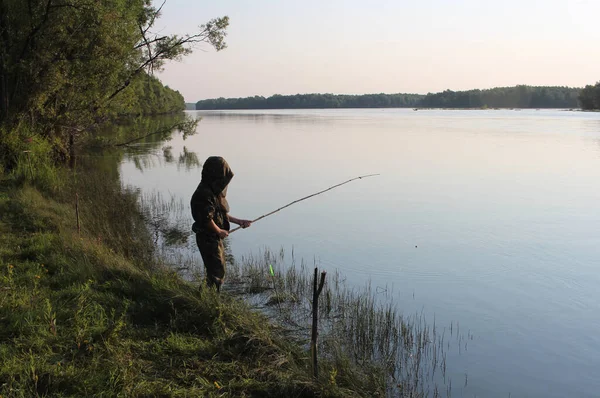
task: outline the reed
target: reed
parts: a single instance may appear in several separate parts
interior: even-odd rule
[[[315,382],[308,373],[310,362],[300,345],[286,336],[286,331],[268,321],[265,315],[252,311],[246,303],[231,295],[218,295],[211,289],[199,288],[168,267],[161,248],[156,248],[154,232],[147,229],[150,215],[177,208],[177,203],[153,206],[154,211],[146,214],[138,207],[142,197],[137,190],[123,189],[118,179],[103,169],[94,174],[74,176],[68,173],[61,176],[62,187],[47,191],[16,181],[0,180],[0,350],[0,397],[126,396],[131,397],[172,396],[305,396],[314,397],[381,396],[380,386],[365,376],[359,384],[355,377],[351,384],[338,377],[327,383]],[[74,221],[74,192],[79,194],[81,229],[79,234]]]
[[[328,360],[320,366],[320,373],[326,375],[334,371],[338,376],[354,374],[352,369],[369,369],[385,383],[387,392],[392,396],[440,396],[439,391],[450,394],[452,381],[447,372],[447,357],[452,345],[447,335],[449,330],[453,338],[452,347],[464,345],[471,337],[470,331],[465,339],[454,323],[440,331],[434,320],[430,325],[422,312],[404,317],[392,298],[391,289],[383,288],[380,293],[374,291],[370,282],[361,288],[348,286],[342,274],[337,270],[330,273],[322,295],[323,299],[319,312],[319,353]],[[278,254],[266,249],[257,256],[245,256],[240,261],[230,265],[229,287],[225,291],[241,294],[257,308],[265,312],[287,328],[301,341],[308,342],[312,313],[312,268],[303,261],[297,264],[293,254],[288,257],[282,249]],[[269,264],[273,264],[278,294],[276,298],[269,281]],[[277,309],[271,305],[276,302],[281,306]]]

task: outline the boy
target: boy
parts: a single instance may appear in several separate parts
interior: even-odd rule
[[[251,221],[239,219],[229,215],[229,206],[226,199],[227,187],[234,175],[226,161],[222,157],[212,156],[207,159],[203,166],[201,182],[194,193],[191,200],[191,209],[194,222],[192,229],[196,234],[196,241],[206,269],[206,278],[208,286],[214,286],[219,293],[225,274],[225,257],[223,239],[227,237],[231,222],[240,225],[243,229],[251,226]]]

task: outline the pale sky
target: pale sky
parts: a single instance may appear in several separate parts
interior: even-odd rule
[[[521,84],[582,86],[600,81],[600,0],[372,0],[368,1],[348,0],[217,0],[200,2],[196,0],[168,0],[157,26],[164,33],[194,32],[198,26],[212,18],[226,15],[230,17],[227,40],[228,48],[218,53],[208,46],[200,48],[182,61],[168,64],[159,76],[170,87],[180,91],[188,102],[217,97],[243,97],[257,95],[312,93],[358,94],[369,93],[428,93],[446,89],[461,90]]]

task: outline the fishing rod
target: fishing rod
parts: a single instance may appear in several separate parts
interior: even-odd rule
[[[318,192],[296,200],[271,212],[261,216],[251,221],[253,223],[258,221],[269,216],[278,212],[292,205],[323,193],[353,181],[374,176],[378,176],[380,174],[369,174],[371,175],[366,175],[353,178],[344,182],[337,184],[326,189]],[[239,226],[229,231],[229,235],[230,234],[242,228],[243,227]]]

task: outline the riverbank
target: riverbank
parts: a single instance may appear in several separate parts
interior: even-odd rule
[[[210,290],[197,288],[197,284],[185,281],[155,258],[153,243],[138,205],[136,192],[121,189],[119,181],[104,170],[86,174],[57,171],[56,185],[4,179],[0,183],[0,274],[0,397],[63,396],[373,396],[384,395],[385,383],[373,373],[356,373],[351,367],[341,368],[325,360],[320,363],[322,379],[315,381],[310,377],[309,355],[301,346],[285,338],[281,329],[270,323],[266,317],[251,310],[247,304],[227,294],[218,297]],[[76,195],[78,200],[80,232],[78,232],[75,204]]]

